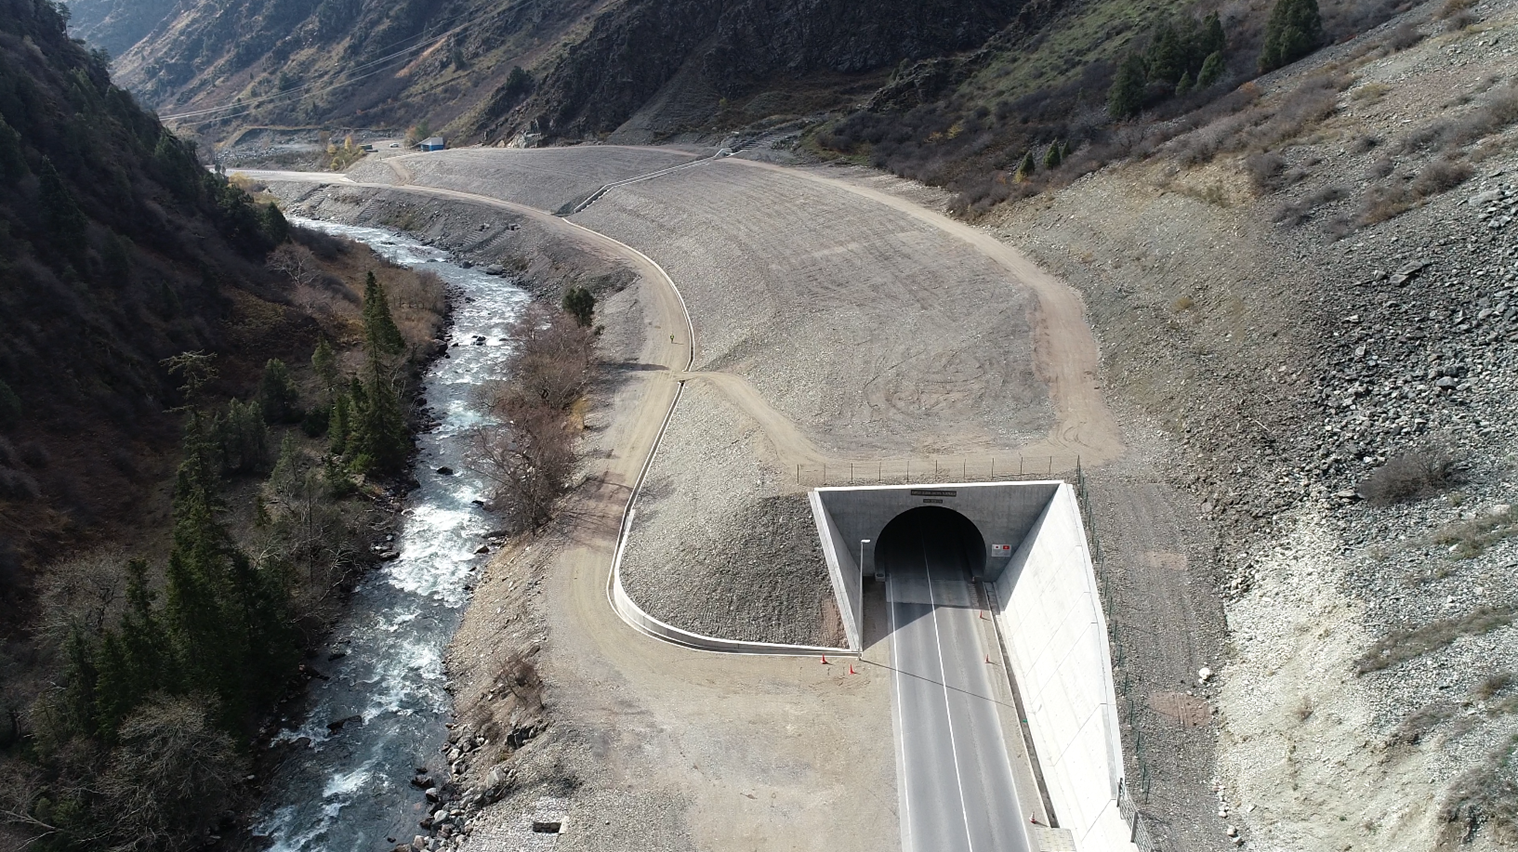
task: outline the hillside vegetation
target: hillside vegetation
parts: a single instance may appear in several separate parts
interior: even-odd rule
[[[372,540],[397,509],[393,485],[409,462],[418,366],[435,347],[447,306],[437,279],[386,266],[365,249],[290,227],[278,209],[204,168],[193,150],[110,82],[103,59],[66,37],[63,15],[46,0],[0,0],[0,295],[0,560],[0,778],[0,846],[47,850],[196,848],[238,812],[251,750],[276,703],[300,683],[300,654],[320,638],[360,570],[378,559]]]
[[[500,140],[529,130],[550,139],[584,139],[609,135],[649,104],[657,114],[644,125],[644,138],[684,131],[702,131],[776,113],[839,107],[868,92],[897,64],[976,47],[1014,18],[1021,4],[1010,0],[918,0],[832,4],[809,0],[634,0],[622,3],[471,0],[366,4],[343,0],[298,4],[251,0],[228,3],[205,1],[182,4],[172,20],[120,57],[119,79],[166,115],[188,113],[183,120],[218,136],[239,123],[288,125],[345,123],[358,126],[403,127],[423,121],[472,140]],[[199,111],[241,103],[241,107],[204,114]]]

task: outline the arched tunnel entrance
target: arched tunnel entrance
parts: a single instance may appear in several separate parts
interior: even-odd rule
[[[881,532],[874,549],[876,571],[889,576],[896,573],[927,571],[936,574],[962,571],[962,579],[983,577],[986,564],[986,545],[983,537],[973,522],[959,512],[940,506],[921,506],[902,513],[891,520]]]

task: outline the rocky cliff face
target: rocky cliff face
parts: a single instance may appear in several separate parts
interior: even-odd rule
[[[119,80],[166,116],[242,102],[236,109],[186,118],[216,137],[241,124],[347,123],[370,126],[406,126],[423,120],[474,141],[494,141],[530,129],[555,140],[609,135],[637,115],[639,133],[651,137],[846,104],[882,81],[898,64],[977,48],[1015,17],[1024,0],[873,0],[844,4],[813,0],[574,0],[558,3],[541,0],[405,0],[391,5],[335,0],[301,3],[290,0],[183,0],[169,20],[125,53],[115,68]],[[77,14],[98,32],[104,6],[147,9],[162,0],[81,0]]]
[[[1021,0],[908,0],[902,3],[885,0],[840,4],[814,0],[752,0],[740,3],[688,0],[682,3],[628,3],[596,19],[588,35],[570,47],[561,61],[550,67],[538,92],[516,112],[551,138],[612,133],[670,84],[715,93],[719,107],[765,93],[842,83],[850,77],[889,70],[901,62],[976,48],[1014,16]],[[786,98],[769,98],[775,112],[798,111]]]
[[[68,0],[66,7],[71,15],[70,30],[73,35],[107,51],[114,56],[121,55],[150,34],[174,12],[179,0]]]

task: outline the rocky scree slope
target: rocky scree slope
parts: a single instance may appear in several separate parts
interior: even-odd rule
[[[1143,152],[1048,195],[1004,206],[989,221],[1083,291],[1104,348],[1105,384],[1130,412],[1129,429],[1165,443],[1158,476],[1191,495],[1219,542],[1204,582],[1186,590],[1200,605],[1222,599],[1229,629],[1227,657],[1204,684],[1194,671],[1145,669],[1147,654],[1130,653],[1118,680],[1130,686],[1129,778],[1177,761],[1190,763],[1172,773],[1213,791],[1216,802],[1166,811],[1163,795],[1134,793],[1161,840],[1179,840],[1184,825],[1210,825],[1216,833],[1159,848],[1230,846],[1227,824],[1253,848],[1508,848],[1518,835],[1515,761],[1518,529],[1512,511],[1518,421],[1512,406],[1518,337],[1518,102],[1510,88],[1518,10],[1510,1],[1465,6],[1463,19],[1433,3],[1261,81],[1252,104],[1136,146]],[[1211,745],[1178,759],[1134,744],[1160,742],[1177,721],[1151,709],[1178,684],[1200,707]],[[1185,641],[1125,620],[1122,610],[1113,613],[1114,634],[1162,642]]]
[[[67,0],[66,8],[70,14],[70,28],[73,35],[116,56],[125,52],[163,23],[178,6],[178,0]]]

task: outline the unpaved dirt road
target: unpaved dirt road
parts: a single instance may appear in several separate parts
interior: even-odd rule
[[[604,305],[603,319],[641,327],[643,346],[597,416],[586,486],[573,498],[567,533],[531,558],[545,560],[540,608],[547,633],[536,656],[559,726],[590,732],[596,778],[581,778],[583,803],[624,817],[601,825],[587,812],[564,848],[621,849],[634,837],[646,848],[883,850],[900,847],[885,642],[867,648],[857,674],[810,659],[718,656],[658,643],[625,626],[607,605],[606,586],[623,511],[681,379],[716,387],[761,428],[779,463],[834,463],[965,442],[986,450],[1077,451],[1096,461],[1121,453],[1121,442],[1095,382],[1096,348],[1075,297],[995,239],[875,190],[820,176],[725,160],[616,190],[579,217],[594,231],[546,212],[557,197],[539,193],[526,205],[485,179],[469,181],[472,191],[395,182],[449,182],[446,158],[431,155],[420,170],[412,157],[380,183],[323,175],[246,172],[254,180],[306,180],[380,191],[399,191],[508,211],[604,257],[617,257],[638,273],[637,283]],[[721,205],[754,204],[744,193],[788,192],[809,215],[789,226],[802,232],[828,222],[873,229],[858,239],[775,256],[763,294],[693,273],[672,281],[649,256],[597,230],[611,219],[666,228],[665,237],[644,242],[653,255],[701,257],[701,246],[737,246],[730,270],[758,260],[741,252],[773,247],[772,220],[713,219],[729,229],[720,236],[678,220],[657,222],[616,205],[653,203],[672,213],[703,212],[680,192],[712,198],[712,175],[729,184]],[[483,580],[451,658],[460,683],[490,679],[489,663],[510,623],[492,624],[490,589],[502,587],[502,576]],[[794,325],[798,305],[808,321],[836,315],[817,287],[864,311],[843,351],[817,352],[826,329]],[[674,802],[683,823],[679,830],[637,832],[624,823],[646,801]],[[774,327],[754,334],[732,319],[733,298],[770,311]],[[839,292],[836,259],[849,270],[883,267],[887,274],[860,290]],[[685,288],[697,327],[692,341],[675,283]],[[808,395],[809,389],[841,387],[854,396]],[[968,311],[954,298],[982,299],[983,311]],[[487,152],[471,152],[459,165],[471,169]],[[881,358],[904,350],[910,357],[891,363]],[[829,417],[846,410],[835,431]],[[491,571],[506,570],[509,552]]]

